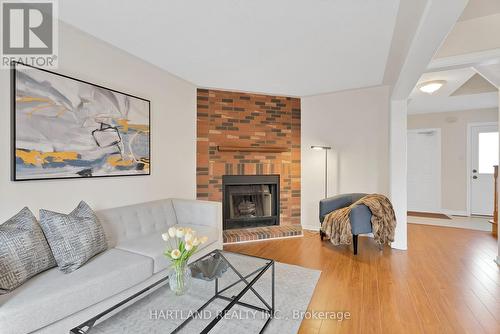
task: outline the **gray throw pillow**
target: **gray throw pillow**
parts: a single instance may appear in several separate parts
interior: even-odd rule
[[[35,217],[29,209],[25,207],[16,215],[4,223],[0,225],[0,294],[4,294],[10,292],[21,285],[29,279],[39,273],[56,266],[56,263],[49,246],[41,229]]]
[[[107,242],[103,228],[94,212],[83,200],[74,211],[69,214],[63,214],[46,210],[40,210],[40,223],[47,239],[58,266],[61,271],[65,273],[70,273],[79,268],[94,256],[106,250],[107,248]]]

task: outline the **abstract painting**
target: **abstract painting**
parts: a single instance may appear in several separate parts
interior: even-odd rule
[[[12,166],[12,177],[13,181],[48,179],[116,176],[150,175],[150,101],[141,98],[42,69],[36,68],[15,62],[12,72],[12,119],[13,123],[12,146],[13,157]]]

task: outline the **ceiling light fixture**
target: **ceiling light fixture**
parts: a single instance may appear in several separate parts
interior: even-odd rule
[[[447,82],[444,80],[435,80],[433,81],[424,82],[418,86],[419,90],[423,92],[428,94],[432,94],[441,88]]]

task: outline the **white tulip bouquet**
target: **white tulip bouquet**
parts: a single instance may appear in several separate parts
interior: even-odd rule
[[[204,244],[209,239],[205,236],[201,237],[196,237],[197,232],[189,228],[177,227],[170,227],[167,232],[162,234],[163,240],[167,242],[167,247],[164,254],[171,262],[171,266],[173,270],[169,278],[170,283],[170,287],[178,295],[183,294],[187,288],[186,281],[189,279],[187,271],[187,263],[191,256],[196,253],[199,245]]]

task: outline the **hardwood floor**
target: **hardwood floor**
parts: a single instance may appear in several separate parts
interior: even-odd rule
[[[352,319],[340,322],[335,320],[303,320],[299,333],[475,333],[500,333],[500,269],[493,260],[497,254],[497,241],[487,232],[432,226],[408,224],[409,251],[400,251],[387,248],[381,253],[370,238],[359,238],[359,255],[354,257],[350,248],[333,246],[327,241],[320,242],[318,233],[306,232],[304,237],[224,246],[226,250],[272,258],[280,262],[299,265],[304,267],[323,270],[308,310],[325,311],[349,311]]]

